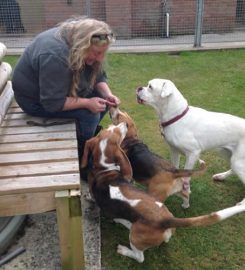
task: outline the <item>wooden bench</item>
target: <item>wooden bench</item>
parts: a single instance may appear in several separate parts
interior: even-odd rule
[[[72,270],[73,269],[84,269],[84,259],[80,193],[80,181],[78,155],[76,133],[76,127],[74,122],[59,125],[47,126],[33,126],[28,124],[27,121],[32,121],[39,122],[43,119],[29,116],[20,109],[13,98],[13,92],[11,82],[8,78],[11,72],[11,67],[8,63],[1,62],[0,69],[0,216],[10,216],[41,213],[56,209],[59,234],[62,269]],[[0,43],[0,60],[6,54],[6,47]]]

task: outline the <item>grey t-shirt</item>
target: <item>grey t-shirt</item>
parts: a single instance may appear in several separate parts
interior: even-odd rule
[[[68,62],[69,48],[67,43],[56,35],[58,28],[52,28],[38,35],[26,49],[15,67],[12,80],[14,93],[17,101],[19,105],[24,104],[33,104],[40,103],[46,111],[54,112],[62,110],[66,98],[69,94],[72,78],[72,72],[68,66]],[[85,98],[91,91],[89,84],[92,68],[91,66],[86,65],[80,75],[80,82],[78,91],[78,95]],[[96,77],[96,83],[106,81],[106,75],[104,71]]]

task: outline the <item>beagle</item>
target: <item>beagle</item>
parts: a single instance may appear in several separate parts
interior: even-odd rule
[[[126,122],[128,126],[128,131],[125,138],[122,143],[121,146],[127,155],[132,167],[134,180],[146,186],[149,194],[153,195],[158,201],[165,201],[167,197],[173,194],[176,194],[182,198],[183,202],[182,206],[185,208],[189,207],[189,193],[185,189],[184,177],[195,175],[195,176],[200,175],[206,170],[205,162],[200,161],[201,166],[199,170],[184,170],[176,169],[171,163],[155,154],[140,140],[138,138],[136,126],[131,117],[125,112],[120,111],[119,107],[111,107],[109,111],[113,124],[118,124],[122,122]]]
[[[127,126],[124,121],[116,126],[109,126],[109,128],[103,130],[96,136],[86,142],[81,164],[82,167],[87,167],[88,159],[90,152],[93,160],[93,166],[90,177],[91,190],[96,202],[100,208],[108,217],[113,218],[115,222],[120,223],[130,230],[129,239],[131,248],[122,245],[118,245],[117,252],[122,255],[132,258],[140,262],[144,262],[144,250],[159,245],[163,242],[168,242],[174,232],[176,227],[193,226],[203,226],[213,224],[239,213],[245,211],[245,198],[240,204],[208,215],[190,218],[175,218],[163,203],[157,200],[149,194],[137,188],[130,182],[132,175],[132,170],[129,161],[120,146],[127,132]]]

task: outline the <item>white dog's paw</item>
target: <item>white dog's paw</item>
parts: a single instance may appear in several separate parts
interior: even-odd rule
[[[206,162],[204,160],[200,159],[198,160],[199,164],[206,164]]]
[[[225,179],[233,174],[233,172],[231,169],[229,170],[228,171],[213,175],[213,179],[218,181],[222,181],[225,180]]]
[[[213,175],[212,179],[213,177],[213,180],[218,181],[224,181],[225,179],[225,177],[223,173],[221,173]]]
[[[235,205],[245,205],[245,198],[240,202]]]

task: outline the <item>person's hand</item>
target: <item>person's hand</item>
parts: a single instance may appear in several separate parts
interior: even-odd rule
[[[107,104],[109,106],[117,106],[121,103],[120,99],[116,96],[111,94],[112,95],[108,95],[106,98]]]
[[[106,107],[106,106],[108,103],[108,101],[102,98],[98,97],[92,97],[94,98],[89,98],[87,101],[87,110],[88,108],[91,112],[96,113],[100,112],[105,111]]]

